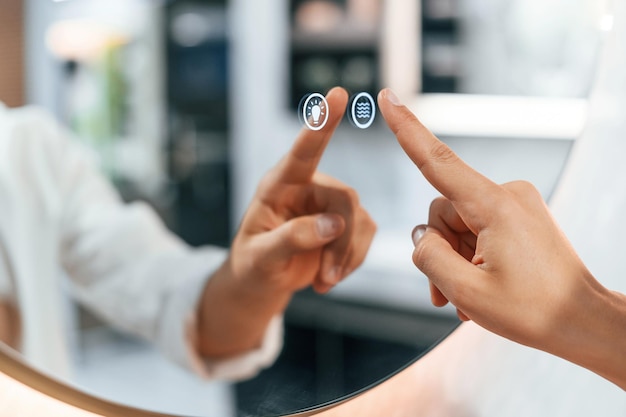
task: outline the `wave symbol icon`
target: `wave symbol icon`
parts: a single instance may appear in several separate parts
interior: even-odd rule
[[[370,103],[366,102],[362,103],[357,103],[356,105],[355,114],[356,112],[356,117],[360,119],[367,119],[371,117],[371,107]]]
[[[352,98],[349,105],[348,117],[352,125],[360,129],[365,129],[371,126],[375,118],[376,112],[376,105],[372,96],[366,92],[361,92]]]

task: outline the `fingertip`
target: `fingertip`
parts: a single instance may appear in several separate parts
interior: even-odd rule
[[[424,235],[426,233],[427,227],[426,225],[418,225],[412,230],[411,235],[411,236],[414,246],[417,246]]]
[[[446,299],[445,298],[441,299],[434,297],[431,296],[431,301],[434,306],[439,308],[444,307],[447,305],[448,305],[449,301]]]
[[[383,103],[388,103],[396,107],[404,106],[401,101],[393,90],[389,88],[383,88],[379,93],[377,98],[379,106]]]
[[[413,259],[414,264],[421,270],[420,266],[432,256],[437,256],[441,254],[437,251],[432,249],[432,245],[440,245],[439,239],[443,238],[438,230],[432,227],[424,227],[421,225],[414,228],[411,233],[411,238],[414,244]]]
[[[385,103],[385,90],[387,89],[384,89],[380,90],[377,96],[377,100],[378,106],[383,114],[384,117],[384,114],[383,107]]]
[[[333,98],[342,98],[347,101],[348,99],[349,94],[348,93],[344,88],[339,86],[335,86],[329,90],[326,96],[328,99]]]
[[[330,112],[330,122],[324,127],[323,131],[333,131],[341,121],[344,115],[346,106],[349,98],[348,92],[343,87],[333,87],[326,93],[326,98]]]
[[[334,266],[323,272],[322,280],[326,285],[333,286],[340,282],[343,277],[344,273],[342,268],[338,266]]]
[[[341,215],[330,213],[325,213],[319,215],[316,220],[317,231],[321,239],[327,242],[335,239],[342,235],[345,229],[345,222]]]
[[[318,280],[317,280],[313,283],[313,287],[314,291],[321,295],[327,294],[333,287],[333,286],[323,283]]]
[[[402,130],[406,131],[410,138],[414,137],[412,129],[416,127],[423,128],[423,126],[419,121],[415,114],[405,105],[401,101],[395,93],[390,88],[385,88],[378,93],[378,106],[383,117],[389,127],[401,143],[405,136],[401,134]]]
[[[443,307],[447,305],[449,301],[448,300],[435,285],[431,282],[430,281],[430,285],[431,303],[436,307]]]
[[[467,322],[472,320],[467,316],[467,315],[457,308],[457,315],[460,320],[464,322]]]

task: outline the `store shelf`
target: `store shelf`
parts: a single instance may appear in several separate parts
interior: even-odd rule
[[[303,96],[313,91],[326,91],[337,85],[341,85],[349,91],[366,91],[373,95],[379,89],[381,70],[380,72],[382,26],[380,20],[381,13],[375,13],[372,19],[364,19],[355,12],[354,8],[345,2],[340,1],[327,4],[328,9],[324,12],[316,9],[316,2],[308,0],[291,0],[289,47],[290,107],[295,110]]]
[[[378,47],[379,37],[378,31],[367,28],[346,25],[329,32],[315,33],[298,30],[293,30],[291,42],[293,50],[343,50],[366,49],[375,49]]]
[[[573,140],[581,134],[587,119],[588,107],[587,100],[582,99],[501,96],[458,94],[423,94],[418,96],[408,104],[411,109],[420,119],[423,124],[436,134],[445,137],[523,138],[528,139]]]

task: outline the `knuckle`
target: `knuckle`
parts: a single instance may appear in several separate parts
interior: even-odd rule
[[[355,212],[360,205],[359,196],[356,190],[350,187],[346,187],[340,189],[336,191],[335,200],[338,206],[343,208],[343,210],[350,209],[350,211]]]
[[[432,200],[431,204],[430,205],[429,212],[432,214],[430,215],[435,214],[440,212],[451,202],[445,197],[441,196]]]
[[[359,204],[359,200],[360,200],[358,192],[353,188],[352,187],[348,187],[345,191],[346,197],[347,195],[347,200],[353,204],[353,205],[358,206]]]
[[[373,236],[376,232],[378,228],[377,224],[366,210],[360,207],[357,214],[357,223],[364,236]]]
[[[530,182],[525,180],[518,180],[520,181],[515,181],[507,184],[506,188],[510,191],[522,197],[536,197],[540,194],[536,187]]]
[[[431,158],[439,163],[452,164],[458,162],[459,158],[445,143],[438,141],[433,145],[429,151]]]
[[[490,205],[490,209],[492,214],[494,218],[502,220],[507,219],[511,217],[512,213],[516,212],[516,208],[518,207],[517,201],[509,195],[505,194],[494,198]]]
[[[499,208],[498,213],[503,216],[510,215],[512,209],[521,209],[530,207],[534,207],[539,203],[543,205],[544,201],[542,196],[538,189],[531,183],[524,180],[508,183],[503,186],[504,189],[503,198],[500,199],[501,203],[497,205]]]
[[[257,192],[261,195],[265,195],[269,193],[270,193],[274,183],[273,175],[273,171],[270,171],[263,176],[259,182],[257,186]]]
[[[306,245],[307,239],[309,234],[307,230],[296,222],[291,222],[286,225],[284,236],[285,240],[291,247],[300,248]]]
[[[372,235],[376,233],[378,229],[378,225],[377,224],[373,219],[369,218],[369,228]]]
[[[251,271],[261,271],[265,270],[266,266],[266,257],[260,255],[263,253],[262,248],[256,243],[247,247],[247,256],[245,256],[243,264],[245,269]]]

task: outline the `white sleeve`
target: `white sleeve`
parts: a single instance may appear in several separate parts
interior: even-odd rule
[[[50,166],[40,168],[53,178],[62,202],[59,230],[60,261],[71,279],[71,287],[76,298],[115,327],[133,333],[157,344],[170,359],[205,376],[228,379],[250,376],[272,362],[278,354],[282,344],[280,318],[275,319],[269,327],[261,347],[231,360],[208,362],[202,366],[196,349],[193,319],[199,296],[208,279],[226,258],[226,250],[214,247],[193,249],[169,232],[151,208],[142,203],[124,204],[109,182],[96,169],[90,154],[77,143],[50,118],[38,111],[32,111],[31,117],[24,118],[28,125],[36,127],[39,135],[37,152],[46,152]]]
[[[198,345],[198,332],[196,308],[190,309],[190,306],[196,306],[200,295],[206,283],[206,279],[201,279],[195,282],[191,281],[180,287],[170,298],[165,308],[161,329],[158,336],[158,343],[167,355],[187,368],[206,379],[218,379],[241,380],[251,378],[261,369],[269,367],[273,364],[281,350],[283,338],[283,329],[282,316],[277,316],[272,319],[265,334],[260,346],[256,349],[228,359],[212,360],[200,356],[194,347]]]

